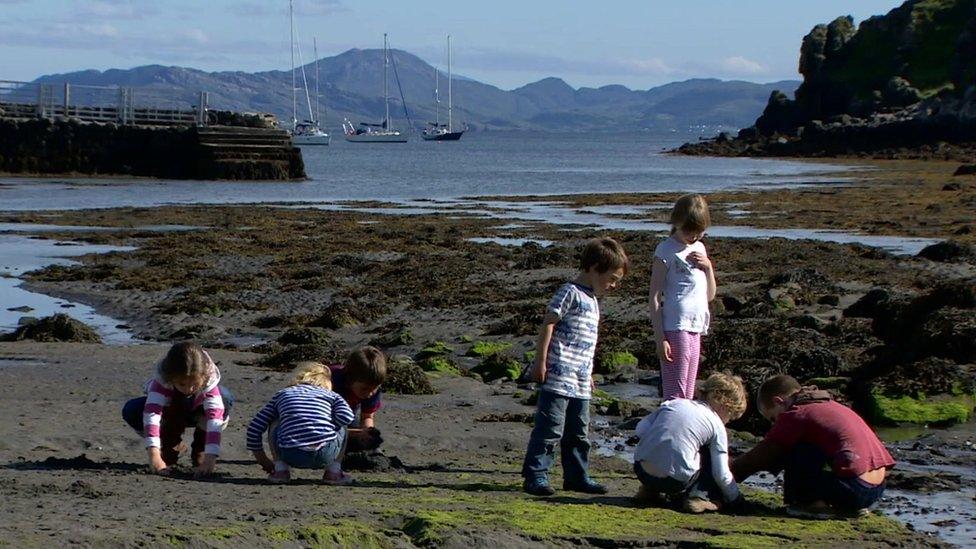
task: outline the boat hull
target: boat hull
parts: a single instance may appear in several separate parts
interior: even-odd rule
[[[451,132],[436,134],[422,134],[423,139],[429,141],[456,141],[460,139],[464,131],[458,131],[456,132]]]
[[[405,143],[409,140],[405,134],[388,134],[364,133],[362,134],[345,134],[345,138],[348,142],[355,143]]]
[[[329,146],[331,137],[328,135],[301,135],[292,137],[293,143],[297,146]]]

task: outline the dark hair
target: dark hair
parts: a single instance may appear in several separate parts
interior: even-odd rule
[[[669,223],[673,226],[672,233],[674,229],[682,229],[691,232],[704,232],[711,224],[709,211],[707,203],[702,195],[694,194],[688,194],[680,197],[676,202],[672,210]]]
[[[346,359],[344,373],[349,383],[361,382],[373,386],[380,386],[385,380],[387,375],[386,358],[382,351],[373,346],[365,346],[351,352]]]
[[[761,386],[758,393],[758,402],[761,407],[767,408],[773,405],[773,399],[776,397],[786,397],[795,393],[801,389],[800,383],[793,377],[785,374],[780,374],[766,380]]]
[[[623,268],[625,273],[629,271],[630,263],[622,246],[611,237],[590,239],[585,245],[580,258],[580,270],[587,271],[594,267],[598,273],[602,273]]]
[[[191,377],[205,381],[210,374],[211,360],[202,347],[195,343],[187,341],[174,344],[159,364],[158,372],[163,381],[171,382],[179,378]]]

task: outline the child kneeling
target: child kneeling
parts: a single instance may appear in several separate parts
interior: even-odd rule
[[[718,510],[715,500],[734,507],[742,502],[742,496],[730,470],[726,423],[741,416],[746,408],[746,393],[740,378],[718,372],[710,376],[705,382],[700,392],[700,400],[676,399],[663,402],[659,408],[640,422],[635,431],[640,440],[635,451],[634,470],[642,485],[636,497],[645,500],[658,500],[682,497],[683,511],[695,513]]]
[[[355,419],[352,410],[343,398],[332,390],[330,367],[314,362],[298,363],[298,371],[291,385],[275,394],[264,408],[257,413],[247,428],[247,449],[252,451],[258,463],[269,474],[268,481],[275,483],[287,483],[290,479],[290,468],[325,469],[323,480],[328,484],[349,484],[352,479],[341,471],[341,460],[346,438],[346,427]],[[273,460],[265,453],[261,437],[267,432]]]

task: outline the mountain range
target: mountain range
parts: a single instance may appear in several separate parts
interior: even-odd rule
[[[750,125],[762,111],[773,90],[795,90],[799,81],[782,81],[765,84],[711,79],[693,79],[635,91],[620,85],[575,89],[559,78],[550,77],[508,91],[469,78],[455,77],[453,84],[455,120],[475,130],[616,131],[690,131],[736,129]],[[196,104],[199,91],[208,91],[210,109],[272,113],[285,123],[291,119],[291,71],[248,72],[234,71],[210,72],[175,66],[148,65],[130,69],[90,70],[41,76],[34,82],[85,85],[134,87],[136,104],[171,103]],[[327,125],[334,130],[345,117],[355,121],[381,122],[384,108],[382,94],[383,52],[379,49],[355,49],[319,60],[321,103]],[[412,125],[419,128],[434,117],[434,67],[411,53],[401,50],[390,50]],[[397,126],[403,127],[406,123],[396,77],[390,70],[391,113]],[[315,62],[304,65],[314,110]],[[299,120],[309,116],[299,71]],[[441,119],[446,118],[446,75],[441,73]]]

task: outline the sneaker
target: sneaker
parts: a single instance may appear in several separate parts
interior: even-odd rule
[[[707,512],[714,512],[718,510],[718,506],[713,502],[709,500],[695,497],[684,498],[682,505],[682,510],[685,512],[695,514],[699,514]]]
[[[667,503],[666,500],[665,495],[659,492],[655,492],[648,490],[646,486],[641,485],[636,493],[632,498],[637,505],[654,506],[662,506]]]
[[[531,495],[545,497],[551,496],[555,494],[555,490],[550,486],[547,480],[543,479],[526,479],[523,484],[523,491]]]
[[[817,501],[812,503],[804,505],[788,505],[786,511],[787,515],[797,518],[802,518],[818,520],[823,520],[836,518],[836,514],[829,505],[822,501]]]
[[[267,479],[269,483],[276,484],[284,484],[290,481],[290,470],[282,470],[280,471],[276,471],[268,475]]]
[[[590,479],[586,479],[582,482],[578,483],[568,483],[564,482],[563,489],[568,491],[572,491],[590,494],[607,494],[608,492],[606,487]]]
[[[338,473],[330,471],[326,471],[323,477],[323,483],[335,486],[344,486],[352,484],[354,480],[352,476],[340,470]]]

